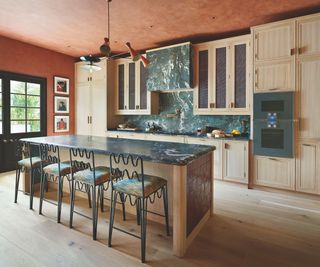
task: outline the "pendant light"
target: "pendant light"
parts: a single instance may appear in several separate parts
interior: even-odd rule
[[[95,72],[93,71],[98,71],[102,69],[101,67],[93,63],[97,63],[101,61],[99,57],[95,57],[91,55],[87,56],[81,56],[80,59],[82,61],[87,62],[87,64],[82,65],[81,68],[87,70],[91,73]]]

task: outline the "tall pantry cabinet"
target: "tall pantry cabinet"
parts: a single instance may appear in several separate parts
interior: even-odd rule
[[[101,70],[90,73],[88,70],[81,68],[87,62],[79,62],[75,63],[76,87],[76,134],[85,135],[106,136],[107,120],[106,113],[107,115],[107,64],[105,59],[100,62],[95,64],[100,66]]]
[[[298,113],[298,144],[296,165],[296,189],[298,191],[316,194],[320,194],[320,173],[319,169],[320,161],[320,119],[319,121],[320,107],[319,103],[320,95],[320,14],[297,18],[297,85],[298,95],[297,99]]]
[[[275,173],[270,177],[261,170],[271,162],[268,157],[263,158],[255,155],[254,166],[254,183],[273,187],[290,189],[298,191],[316,194],[320,194],[319,150],[320,140],[320,119],[319,121],[320,107],[319,102],[320,94],[320,14],[315,14],[255,27],[253,27],[254,49],[254,92],[257,93],[284,91],[295,91],[296,127],[295,155],[295,159],[276,158],[272,159],[282,163],[290,168],[286,170],[290,175],[283,175],[283,168],[279,168],[279,174]],[[278,177],[278,181],[273,181],[274,177]]]

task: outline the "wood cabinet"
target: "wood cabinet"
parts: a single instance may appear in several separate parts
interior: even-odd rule
[[[254,156],[254,184],[257,185],[267,186],[277,188],[291,190],[295,190],[295,159],[289,158],[268,157],[260,156]]]
[[[254,57],[256,62],[271,60],[290,60],[293,53],[292,49],[296,48],[295,47],[295,22],[291,20],[282,21],[256,27],[253,27],[254,41]]]
[[[248,155],[249,157],[248,149],[249,141],[224,140],[193,137],[181,135],[169,135],[145,133],[140,133],[118,132],[111,131],[107,132],[107,137],[120,138],[137,139],[149,141],[175,142],[182,143],[215,146],[213,161],[213,175],[214,179],[236,182],[248,184]]]
[[[158,94],[156,93],[147,91],[146,84],[146,70],[143,66],[142,62],[133,62],[128,59],[120,59],[114,61],[115,67],[115,74],[116,100],[116,114],[121,115],[135,115],[144,114],[144,115],[157,113],[158,109]]]
[[[311,56],[320,54],[320,14],[314,14],[316,15],[312,15],[304,17],[298,18],[297,22],[298,34],[297,41],[298,51],[298,57]]]
[[[320,98],[320,92],[319,88],[320,82],[320,54],[317,56],[313,56],[299,59],[298,66],[298,88],[299,94],[298,98],[299,106],[299,134],[301,138],[320,138],[320,121],[319,123],[320,106],[319,102]]]
[[[214,179],[222,180],[222,144],[221,140],[219,140],[204,138],[186,137],[186,143],[190,144],[209,145],[215,146],[216,149],[214,151],[213,164],[214,168],[213,169],[213,175]]]
[[[242,141],[236,141],[222,141],[222,148],[223,166],[222,179],[224,180],[231,181],[248,184],[248,159],[249,155],[248,150],[248,142]]]
[[[299,140],[298,147],[296,163],[296,190],[302,192],[310,193],[315,194],[320,194],[320,186],[319,159],[320,153],[319,155],[320,149],[319,151],[320,143],[312,141],[305,140]]]
[[[75,95],[76,125],[76,134],[103,136],[107,135],[105,134],[107,126],[106,120],[107,110],[107,97],[106,93],[107,89],[107,85],[106,60],[103,60],[97,64],[103,69],[92,73],[80,67],[87,63],[79,62],[75,64],[76,85],[75,86],[76,91]]]
[[[251,60],[250,35],[244,35],[244,36],[200,44],[194,46],[195,77],[194,106],[194,114],[200,115],[225,114],[247,114],[250,110],[250,97],[252,80],[251,69]]]
[[[296,59],[299,59],[310,56],[318,56],[320,53],[320,14],[311,15],[292,19],[255,27],[252,28],[254,39],[254,69],[255,73],[254,84],[254,88],[255,92],[284,91],[292,91],[296,90],[295,78],[297,77],[296,72]]]
[[[295,23],[292,19],[291,20],[283,21],[255,27],[252,28],[254,43],[254,91],[257,92],[284,91],[295,91]]]

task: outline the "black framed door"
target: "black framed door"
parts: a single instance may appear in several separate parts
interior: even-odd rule
[[[15,151],[15,143],[21,138],[29,137],[46,136],[47,124],[46,119],[47,115],[46,102],[46,79],[32,76],[0,71],[0,172],[14,170],[16,166]]]

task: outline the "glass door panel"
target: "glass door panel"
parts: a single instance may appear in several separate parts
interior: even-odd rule
[[[246,75],[247,71],[246,60],[246,44],[238,44],[240,45],[235,45],[234,50],[235,57],[234,68],[234,73],[235,75],[234,80],[235,108],[245,108],[246,106]]]
[[[208,108],[209,96],[209,91],[208,93],[209,87],[208,67],[209,61],[208,54],[208,50],[201,50],[203,51],[199,51],[199,65],[198,69],[199,83],[199,91],[198,104],[199,108]]]
[[[136,92],[135,83],[135,63],[129,63],[129,109],[131,110],[135,109],[135,90]]]
[[[216,71],[215,76],[216,74],[216,108],[226,108],[226,99],[227,79],[227,51],[226,47],[219,47],[221,48],[216,48],[216,65],[215,67]]]
[[[2,94],[2,79],[0,79],[0,134],[3,134],[3,119],[2,115],[3,117],[3,112],[2,107],[3,109],[3,102],[2,104],[3,99]]]
[[[125,89],[125,66],[124,64],[120,64],[119,66],[118,64],[118,109],[121,110],[125,109],[125,102],[124,98],[125,92],[124,93]]]
[[[145,67],[144,67],[142,62],[140,62],[140,109],[147,109],[147,95],[146,78],[147,72]]]

